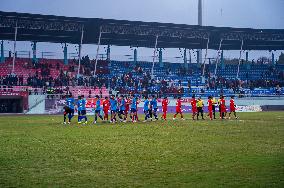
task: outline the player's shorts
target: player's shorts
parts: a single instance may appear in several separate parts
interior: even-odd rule
[[[212,105],[212,109],[215,113],[215,105]]]
[[[105,109],[103,110],[104,114],[108,114],[108,109]]]
[[[96,114],[101,112],[101,110],[95,110],[95,112]]]
[[[167,108],[163,108],[162,110],[163,112],[167,112]]]
[[[236,108],[235,110],[235,107],[230,107],[230,112],[235,112]]]
[[[144,114],[148,114],[149,112],[149,110],[144,110]]]
[[[182,110],[180,109],[176,109],[176,113],[182,113]]]
[[[193,107],[195,108],[192,108],[192,113],[197,113],[197,107]]]
[[[78,110],[78,116],[81,116],[82,115],[82,111],[80,110]]]
[[[121,110],[120,109],[119,114],[124,114],[125,112],[125,110]]]
[[[203,108],[201,107],[197,107],[198,112],[203,112]]]
[[[118,110],[111,110],[111,114],[115,114],[117,111]]]
[[[130,112],[132,113],[136,113],[138,111],[134,108],[131,108]]]
[[[219,107],[219,111],[221,114],[222,110],[222,107],[220,105]]]
[[[214,110],[213,109],[212,107],[208,107],[208,111],[210,112]]]
[[[74,109],[70,109],[70,113],[73,114],[74,114]]]
[[[155,114],[157,112],[158,108],[154,108],[153,111]]]
[[[79,114],[83,116],[86,115],[86,110],[81,110],[81,112],[80,110],[81,114]],[[79,112],[78,111],[78,113],[79,113]]]
[[[225,112],[227,112],[226,107],[221,107],[221,112],[227,113]]]
[[[68,107],[66,107],[65,110],[64,114],[74,114],[74,109],[72,109]]]
[[[66,106],[64,108],[64,115],[68,114],[70,110],[70,108]]]

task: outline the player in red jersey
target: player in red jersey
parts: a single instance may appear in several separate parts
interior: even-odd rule
[[[108,116],[108,112],[110,108],[110,102],[108,98],[109,97],[105,97],[105,100],[103,102],[103,108],[104,116],[104,120],[109,120]]]
[[[164,120],[166,120],[167,116],[167,110],[169,102],[167,98],[168,97],[164,97],[164,99],[162,101],[162,108],[163,114],[161,118]]]
[[[191,102],[192,110],[192,119],[195,120],[195,116],[197,115],[197,100],[196,100],[194,95],[193,95],[190,104]]]
[[[126,97],[125,110],[125,118],[127,121],[129,111],[130,109],[131,99],[128,97]]]
[[[208,115],[210,118],[210,120],[213,120],[213,101],[211,96],[208,97],[208,103],[207,101],[208,105],[208,110],[209,114]]]
[[[221,112],[221,119],[227,118],[226,117],[226,113],[227,113],[226,109],[225,98],[224,96],[221,96],[220,104]]]
[[[176,114],[174,116],[173,120],[175,120],[177,115],[180,114],[181,115],[181,119],[184,120],[182,112],[182,106],[181,97],[178,97],[176,104]]]
[[[236,114],[236,107],[234,99],[234,96],[231,96],[230,102],[230,106],[229,119],[232,117],[230,117],[232,112],[233,112],[236,119],[238,118]]]

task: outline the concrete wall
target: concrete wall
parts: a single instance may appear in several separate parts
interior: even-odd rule
[[[27,113],[28,114],[44,114],[45,112],[45,95],[30,95],[29,98],[29,109]]]

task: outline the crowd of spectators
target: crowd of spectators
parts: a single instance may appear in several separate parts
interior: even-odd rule
[[[108,64],[103,62],[99,63],[96,76],[94,76],[95,65],[94,60],[90,60],[89,56],[84,56],[81,60],[81,68],[80,70],[81,76],[77,76],[78,61],[74,59],[68,67],[68,69],[63,71],[59,61],[55,64],[30,62],[24,64],[23,68],[36,70],[34,74],[30,74],[25,81],[23,75],[14,75],[0,76],[0,85],[14,86],[18,85],[19,86],[25,85],[37,88],[56,88],[72,86],[98,87],[99,88],[105,87],[120,93],[129,94],[133,93],[148,94],[168,94],[173,93],[182,94],[184,93],[184,89],[181,83],[183,81],[189,81],[187,80],[183,80],[183,76],[188,76],[193,74],[197,70],[201,72],[203,68],[202,66],[195,69],[186,69],[182,66],[177,68],[180,80],[171,81],[170,77],[166,79],[155,79],[151,78],[150,72],[143,70],[142,66],[137,65],[129,70],[129,72],[122,74],[118,74],[114,76],[110,77]],[[222,88],[230,89],[236,92],[243,88],[249,88],[253,90],[255,88],[267,88],[274,87],[277,85],[284,86],[284,72],[278,69],[273,66],[269,66],[269,69],[263,72],[260,79],[249,79],[249,74],[245,80],[229,79],[223,76],[213,77],[208,76],[205,84],[206,88],[216,90]],[[55,77],[51,76],[51,70],[53,69],[59,70],[59,74]],[[170,67],[165,67],[166,74],[170,75],[172,71]],[[207,76],[210,73],[209,66],[205,66],[205,72]],[[274,80],[265,78],[275,76]],[[234,65],[226,65],[230,67]]]
[[[170,80],[166,80],[164,79],[160,80],[156,79],[152,79],[149,73],[143,73],[143,75],[139,76],[133,76],[131,72],[126,73],[120,76],[113,76],[110,81],[110,88],[119,92],[119,93],[130,94],[134,93],[143,94],[163,94],[178,93],[182,94],[183,93],[183,89],[181,86],[181,84],[177,85],[174,84],[174,81]]]
[[[16,76],[18,75],[10,74],[12,75],[0,76],[0,85],[15,86],[17,85],[22,86],[24,85],[23,77],[22,75]]]

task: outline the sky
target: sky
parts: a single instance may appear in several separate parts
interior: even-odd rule
[[[121,20],[144,21],[186,24],[193,25],[197,25],[197,12],[198,0],[1,0],[0,11],[15,12],[32,13],[48,15],[69,16],[75,17],[96,18],[108,18]],[[240,27],[245,28],[280,29],[284,29],[284,0],[203,0],[203,25],[210,26]],[[63,58],[63,54],[61,44],[38,43],[38,56],[43,51],[55,52],[56,57]],[[116,59],[127,60],[128,56],[134,52],[128,47],[112,47],[111,52],[111,58]],[[182,61],[173,57],[180,57],[182,53],[177,49],[166,49],[164,52],[165,61]],[[138,57],[140,60],[149,59],[153,54],[153,49],[147,48],[138,48]],[[96,45],[83,45],[82,51],[83,55],[88,54],[92,57],[95,57]],[[250,59],[255,59],[260,56],[270,56],[272,53],[265,51],[256,51],[250,53]],[[17,42],[17,50],[31,51],[31,46],[29,42]],[[238,51],[225,52],[225,57],[230,58],[238,57]],[[70,44],[68,47],[68,53],[76,53],[76,46]],[[5,41],[5,50],[11,50],[13,45],[12,42]],[[217,52],[210,49],[208,57],[216,57]],[[104,53],[105,47],[100,47],[100,53]],[[277,51],[276,56],[282,52]]]

